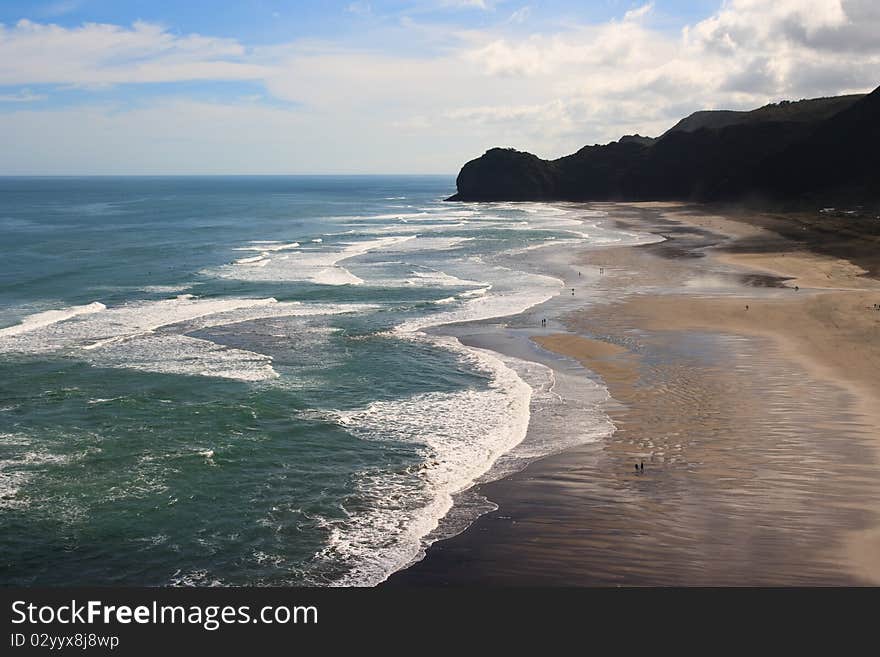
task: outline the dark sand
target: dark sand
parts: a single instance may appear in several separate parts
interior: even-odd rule
[[[500,505],[461,534],[433,545],[424,560],[391,577],[386,585],[853,585],[880,583],[880,411],[880,311],[873,311],[871,302],[880,303],[880,284],[863,273],[879,271],[868,246],[875,236],[847,233],[831,246],[824,228],[814,228],[809,219],[708,214],[704,209],[661,204],[633,206],[601,206],[625,224],[665,235],[668,241],[654,245],[591,251],[583,254],[584,265],[608,268],[598,285],[618,301],[569,313],[559,319],[570,332],[535,336],[542,347],[575,358],[608,387],[613,398],[606,407],[618,429],[610,438],[534,462],[521,472],[480,487],[479,492]],[[852,241],[853,262],[841,259]]]

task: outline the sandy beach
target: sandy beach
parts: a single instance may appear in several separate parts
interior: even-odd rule
[[[547,457],[506,478],[483,485],[479,492],[500,506],[458,536],[432,545],[425,559],[388,580],[390,585],[450,584],[579,585],[870,585],[880,583],[880,328],[877,230],[843,218],[759,215],[694,206],[649,204],[595,204],[621,225],[664,236],[666,241],[651,245],[590,250],[578,256],[580,265],[601,272],[596,286],[612,303],[590,304],[552,319],[556,330],[533,335],[536,348],[571,358],[584,366],[583,374],[607,385],[611,398],[605,406],[617,429],[610,438]]]

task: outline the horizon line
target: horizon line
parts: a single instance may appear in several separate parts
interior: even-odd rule
[[[64,174],[44,174],[38,173],[4,174],[0,173],[0,179],[19,178],[134,178],[209,177],[275,177],[280,178],[307,177],[436,177],[457,176],[457,173],[392,173],[261,173],[255,174],[237,173],[118,173],[78,174],[74,173]]]

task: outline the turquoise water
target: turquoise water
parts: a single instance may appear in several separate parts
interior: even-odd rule
[[[532,205],[443,203],[455,186],[450,177],[246,177],[238,178],[0,178],[0,552],[0,585],[116,584],[281,585],[375,584],[419,556],[428,535],[448,512],[455,494],[466,488],[526,435],[532,389],[511,361],[430,331],[432,326],[518,314],[557,295],[564,281],[517,265],[535,246],[625,239],[584,209]]]

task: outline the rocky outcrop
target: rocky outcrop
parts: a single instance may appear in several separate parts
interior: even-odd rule
[[[493,149],[463,167],[457,179],[458,193],[449,200],[485,201],[556,200],[645,200],[649,199],[718,200],[810,198],[818,202],[825,195],[845,195],[853,203],[880,199],[877,183],[880,179],[880,136],[880,89],[866,96],[848,96],[772,104],[749,112],[697,112],[655,139],[633,135],[605,145],[586,146],[574,154],[550,161],[512,149]]]

